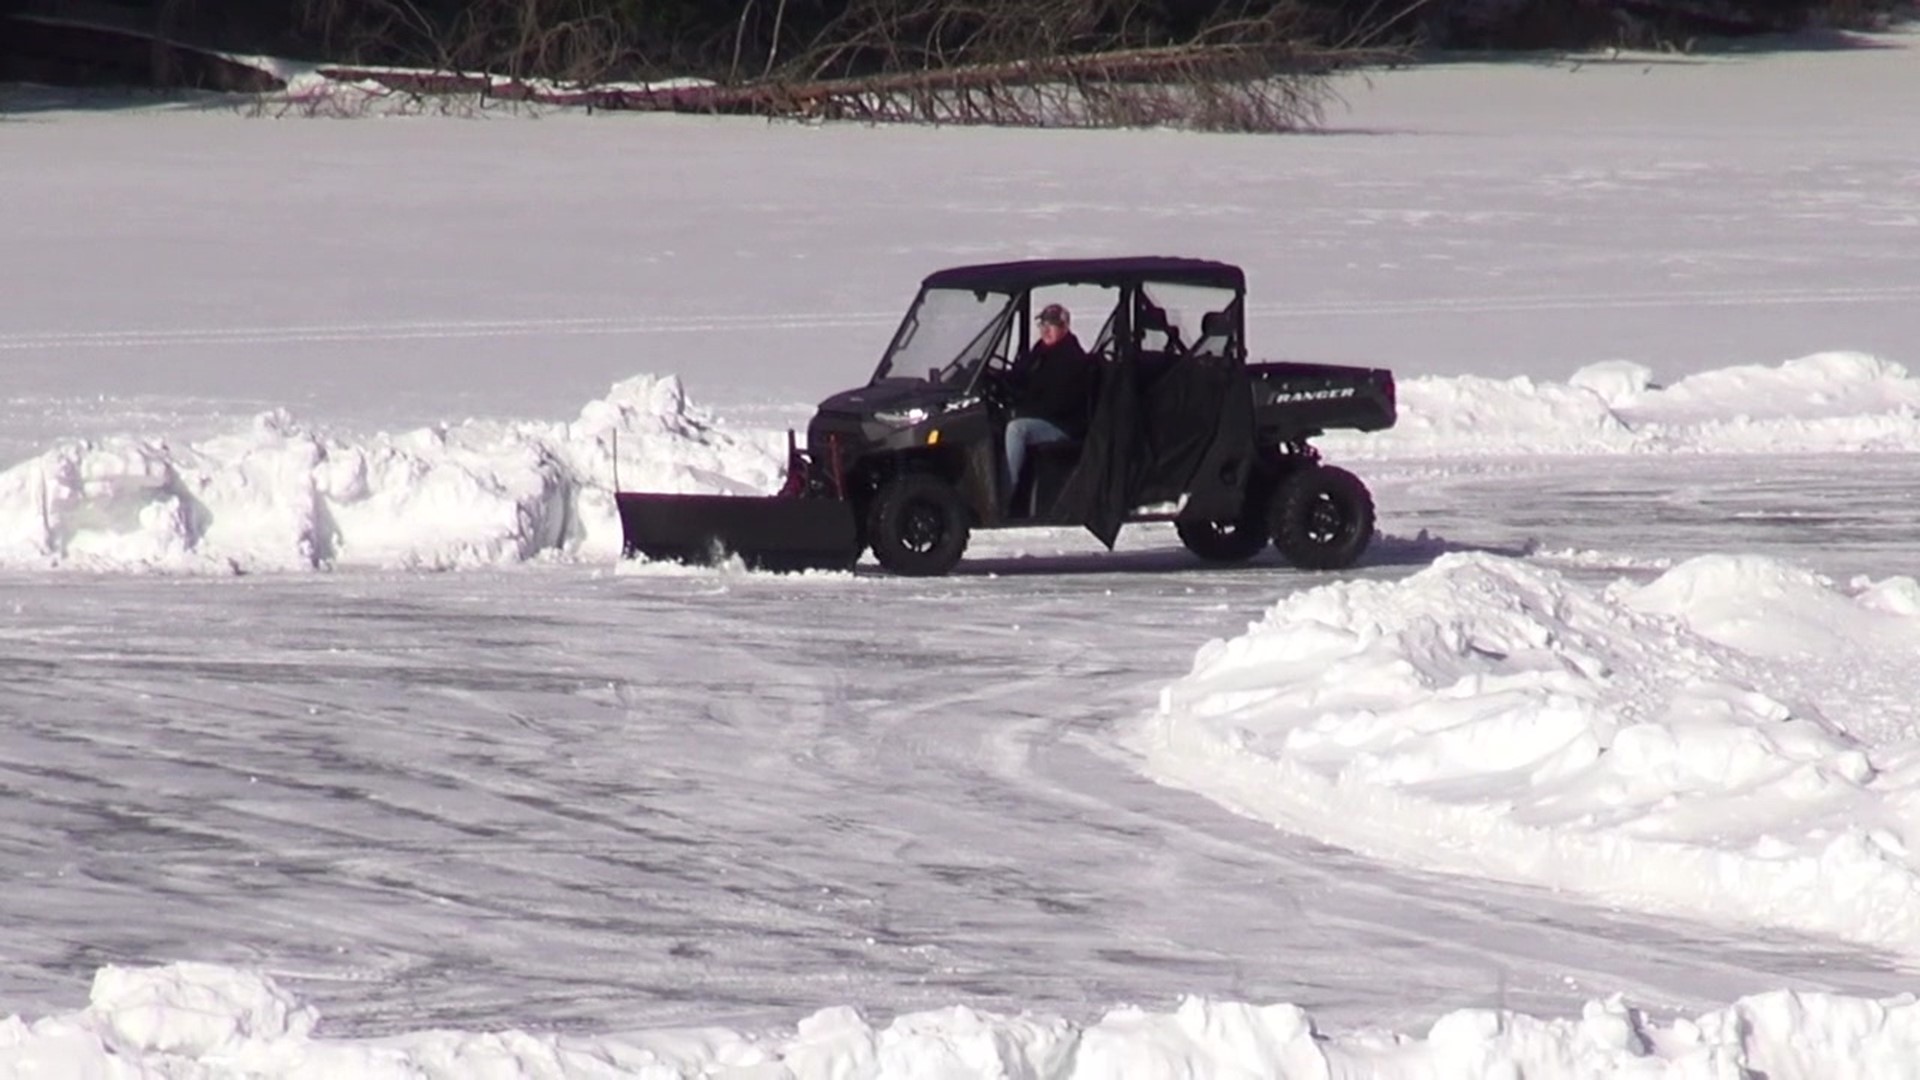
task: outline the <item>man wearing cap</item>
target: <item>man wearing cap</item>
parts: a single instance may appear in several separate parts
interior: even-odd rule
[[[1005,432],[1006,470],[1004,474],[1003,505],[1009,504],[1020,480],[1029,447],[1085,437],[1097,376],[1096,361],[1087,354],[1070,328],[1070,313],[1061,304],[1047,304],[1036,317],[1040,339],[1012,366],[1007,376],[1012,415]]]

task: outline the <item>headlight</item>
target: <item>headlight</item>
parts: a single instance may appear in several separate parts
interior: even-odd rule
[[[916,425],[928,419],[930,414],[927,409],[918,407],[901,410],[881,410],[874,413],[875,418],[881,422],[904,426]]]

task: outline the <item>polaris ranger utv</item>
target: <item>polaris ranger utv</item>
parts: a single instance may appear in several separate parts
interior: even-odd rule
[[[824,400],[809,425],[803,448],[789,432],[789,467],[785,489],[770,498],[617,492],[626,555],[704,563],[732,554],[751,566],[776,569],[850,568],[867,548],[886,570],[905,575],[944,575],[961,559],[973,529],[1083,525],[1110,548],[1126,522],[1170,521],[1193,554],[1216,563],[1248,560],[1272,543],[1293,566],[1342,569],[1360,557],[1373,535],[1374,509],[1369,491],[1351,472],[1323,464],[1307,440],[1331,429],[1381,430],[1395,423],[1395,381],[1387,370],[1292,363],[1247,363],[1245,339],[1245,281],[1240,268],[1212,261],[1159,257],[1016,262],[951,268],[927,277],[868,384]],[[1065,303],[1098,333],[1084,345],[1100,369],[1084,439],[1034,447],[1016,491],[1003,491],[1004,433],[1009,414],[1005,373],[1031,343],[1033,315],[1046,303]]]

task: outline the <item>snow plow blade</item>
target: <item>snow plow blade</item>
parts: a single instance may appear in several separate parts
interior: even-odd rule
[[[735,555],[750,568],[780,571],[811,569],[851,569],[862,550],[851,505],[841,499],[791,496],[753,497],[619,492],[615,497],[623,530],[625,556],[694,564],[713,564]]]

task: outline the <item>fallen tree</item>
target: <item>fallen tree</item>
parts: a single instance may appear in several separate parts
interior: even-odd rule
[[[405,65],[339,64],[322,69],[331,78],[408,94],[473,93],[486,99],[602,108],[875,122],[1094,127],[1169,125],[1209,130],[1284,131],[1315,126],[1330,95],[1325,75],[1343,65],[1383,58],[1354,40],[1329,44],[1300,0],[1214,0],[1180,23],[1156,0],[852,0],[830,4],[792,0],[807,17],[788,20],[789,0],[745,0],[727,42],[713,41],[690,51],[705,59],[674,70],[703,77],[662,82],[630,78],[649,67],[608,22],[575,0],[479,0],[451,22],[435,23],[407,0],[308,0],[337,27],[354,27],[359,41],[385,44],[353,51],[390,56],[424,48],[417,60]]]
[[[1286,131],[1318,123],[1326,96],[1320,78],[1341,65],[1396,57],[1391,52],[1191,44],[963,65],[940,69],[793,81],[779,76],[730,84],[578,85],[464,73],[328,66],[320,73],[341,82],[369,83],[412,94],[474,94],[495,100],[603,109],[767,116],[773,118],[1029,126],[1115,127],[1166,124],[1210,130]]]

